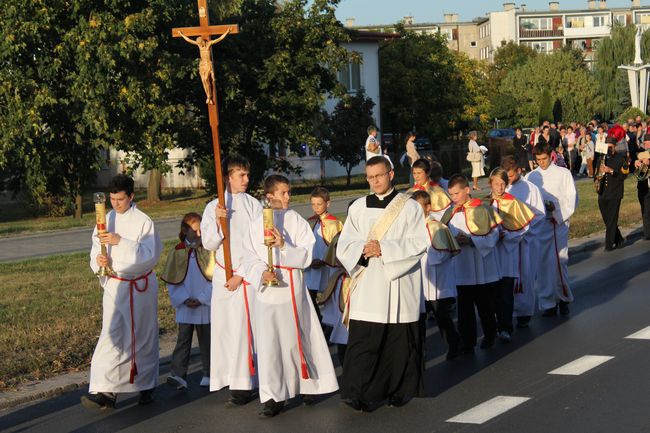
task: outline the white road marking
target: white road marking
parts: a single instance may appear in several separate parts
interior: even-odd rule
[[[549,374],[562,375],[580,375],[610,360],[614,358],[613,356],[606,356],[586,355],[547,373]]]
[[[642,329],[624,338],[628,339],[641,339],[650,340],[650,326],[647,327]]]
[[[500,415],[529,400],[529,397],[501,396],[497,396],[456,416],[447,420],[447,422],[474,424],[482,424],[499,415]]]

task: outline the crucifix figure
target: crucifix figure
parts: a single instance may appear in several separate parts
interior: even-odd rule
[[[207,42],[200,36],[193,40],[183,34],[181,30],[178,30],[178,34],[185,40],[190,43],[199,47],[200,57],[199,72],[206,96],[206,104],[214,104],[213,86],[215,78],[212,62],[211,47],[224,39],[230,32],[230,28],[218,38]]]
[[[223,40],[228,34],[238,34],[238,25],[221,25],[211,26],[209,22],[207,0],[198,0],[198,6],[200,22],[199,27],[173,28],[172,37],[182,37],[187,41],[199,47],[200,57],[199,71],[204,89],[207,97],[206,101],[211,129],[217,189],[217,193],[221,200],[225,198],[224,180],[222,170],[220,144],[218,130],[219,121],[218,116],[214,68],[211,50],[212,46]],[[223,235],[224,266],[227,280],[232,277],[232,262],[230,250],[230,237],[228,224],[226,218],[220,218],[219,222]],[[220,36],[212,41],[211,36]],[[191,37],[197,37],[193,41]]]

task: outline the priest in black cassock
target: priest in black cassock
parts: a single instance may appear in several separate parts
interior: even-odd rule
[[[394,174],[390,162],[379,155],[366,161],[366,178],[374,194],[356,200],[351,206],[338,242],[337,257],[352,278],[343,320],[349,324],[349,339],[343,367],[341,395],[344,402],[356,411],[366,410],[371,404],[387,400],[390,406],[402,406],[409,398],[423,395],[423,361],[422,346],[424,327],[420,317],[423,308],[420,260],[426,250],[429,240],[421,207],[407,195],[398,193],[392,185]]]

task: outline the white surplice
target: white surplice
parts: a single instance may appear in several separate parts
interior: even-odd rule
[[[204,277],[198,265],[196,257],[196,252],[192,249],[189,253],[187,270],[185,278],[180,284],[175,284],[167,283],[168,290],[171,303],[176,311],[176,322],[184,324],[210,324],[210,302],[212,287],[212,283]],[[202,304],[195,308],[191,308],[183,303],[190,298],[196,299]]]
[[[569,285],[568,264],[568,251],[569,219],[575,211],[578,199],[574,181],[568,169],[551,164],[545,171],[539,167],[527,175],[526,179],[538,187],[542,195],[543,200],[552,202],[556,209],[551,212],[547,212],[537,237],[538,241],[538,261],[539,265],[536,283],[540,310],[554,308],[559,300],[570,302],[574,299]]]
[[[393,324],[398,323],[412,323],[418,320],[423,305],[420,260],[426,251],[428,243],[428,236],[421,207],[415,200],[409,200],[383,237],[380,241],[382,256],[368,259],[368,265],[350,298],[350,319],[369,322]],[[355,275],[360,268],[359,262],[370,231],[375,222],[382,216],[386,209],[382,208],[370,208],[366,206],[366,196],[355,201],[349,208],[348,215],[338,242],[337,257],[351,276]]]
[[[318,268],[312,268],[310,267],[304,270],[304,279],[308,290],[321,292],[326,289],[330,277],[336,270],[336,268],[332,266],[324,265]],[[329,246],[323,236],[323,232],[322,227],[323,221],[319,220],[315,224],[312,232],[315,238],[315,242],[312,253],[312,260],[319,260],[323,261],[326,257]]]
[[[453,256],[450,251],[437,250],[429,243],[426,254],[421,259],[424,298],[428,301],[435,301],[446,298],[453,298],[457,296],[456,280],[455,278],[454,265],[452,260]]]
[[[242,260],[243,275],[256,291],[255,327],[260,399],[262,403],[272,399],[277,402],[289,400],[299,394],[324,394],[337,391],[338,384],[328,347],[302,275],[304,270],[312,262],[312,251],[315,240],[309,224],[294,210],[274,210],[274,224],[283,236],[285,244],[283,248],[273,248],[274,265],[278,267],[277,272],[285,286],[268,287],[262,286],[262,274],[267,269],[268,251],[264,243],[263,220],[261,211],[252,223],[246,245],[246,252]],[[308,379],[302,378],[300,344],[309,375]]]
[[[474,246],[465,245],[461,246],[461,252],[452,259],[453,260],[457,286],[466,285],[479,285],[499,281],[501,278],[498,257],[496,251],[496,246],[499,239],[499,232],[497,228],[493,228],[489,233],[483,236],[474,235],[469,232],[466,221],[465,212],[457,212],[452,217],[448,225],[454,237],[459,231],[471,238]]]
[[[529,226],[528,230],[519,246],[519,252],[521,259],[520,292],[516,292],[514,298],[514,317],[527,316],[532,316],[534,312],[536,300],[535,280],[538,267],[537,259],[538,255],[538,236],[543,226],[543,222],[545,211],[543,200],[540,191],[535,185],[521,177],[518,181],[511,185],[507,186],[506,191],[528,205],[535,214],[535,217]]]
[[[149,274],[136,282],[138,290],[131,289],[131,283],[113,278],[103,277],[99,278],[103,291],[103,308],[102,329],[91,362],[89,392],[94,393],[99,392],[116,393],[141,391],[155,388],[157,384],[159,363],[157,307],[158,295],[158,285],[155,273],[151,272],[158,260],[162,251],[162,244],[155,230],[153,221],[133,204],[123,215],[112,210],[107,215],[107,230],[118,234],[121,238],[118,245],[106,247],[112,262],[112,267],[118,277],[131,280]],[[95,273],[99,270],[95,257],[101,252],[95,227],[92,238],[92,247],[90,255],[90,266]],[[129,383],[132,359],[132,328],[135,334],[135,341],[137,372],[133,384]],[[130,302],[131,290],[133,297],[133,316],[131,315]]]
[[[224,257],[222,245],[223,235],[214,212],[220,199],[215,199],[206,205],[201,222],[201,237],[204,248],[216,252],[217,263],[212,280],[211,315],[211,338],[210,391],[216,391],[227,386],[235,390],[251,390],[257,386],[257,377],[251,374],[249,354],[254,358],[254,327],[255,289],[248,285],[244,291],[244,283],[234,291],[229,291],[225,288],[226,278],[224,267]],[[244,252],[243,243],[256,216],[261,213],[262,207],[258,201],[246,193],[231,194],[226,192],[226,208],[230,210],[229,223],[231,256],[234,273],[239,274]],[[249,314],[246,313],[246,300],[248,300]],[[251,336],[249,337],[249,315],[250,319]]]
[[[499,265],[500,274],[502,278],[507,277],[519,279],[522,272],[520,270],[521,266],[520,245],[525,235],[529,229],[529,224],[519,230],[514,231],[506,229],[502,224],[498,226],[500,240],[497,244],[496,249]],[[493,200],[492,205],[495,209],[499,209],[497,201]]]

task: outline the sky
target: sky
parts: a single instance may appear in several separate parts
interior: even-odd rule
[[[458,13],[460,21],[471,21],[474,17],[484,16],[487,12],[502,10],[504,2],[514,1],[518,7],[522,3],[527,4],[527,10],[548,10],[548,0],[400,0],[341,0],[336,13],[338,19],[344,23],[347,18],[355,18],[355,25],[386,24],[394,23],[400,20],[405,16],[413,16],[415,23],[430,22],[442,22],[446,13]],[[587,9],[587,0],[559,0],[560,9]],[[631,7],[631,0],[607,0],[607,7]],[[641,6],[650,6],[650,0],[641,0]]]

